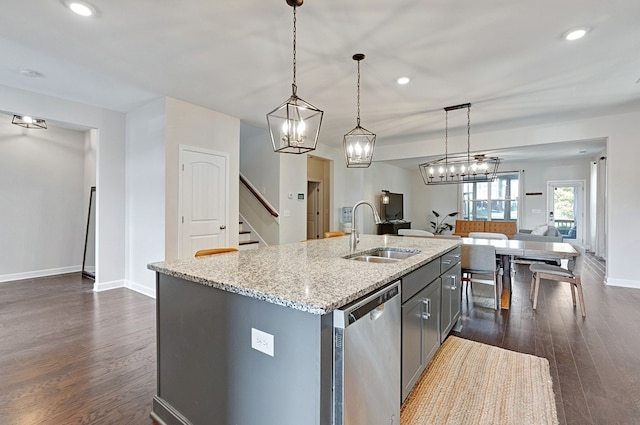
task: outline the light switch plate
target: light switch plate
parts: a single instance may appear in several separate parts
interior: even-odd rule
[[[251,328],[251,347],[256,350],[266,354],[273,357],[274,355],[274,336],[272,335],[254,328]]]

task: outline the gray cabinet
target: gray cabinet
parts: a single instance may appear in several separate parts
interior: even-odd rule
[[[440,345],[440,303],[441,287],[440,278],[436,278],[431,283],[402,305],[402,402],[406,398]]]
[[[440,345],[440,308],[441,300],[440,257],[401,278],[402,280],[402,402],[406,398]]]
[[[441,319],[440,323],[441,327],[440,332],[441,342],[444,342],[448,334],[455,325],[460,316],[461,306],[461,267],[460,263],[461,255],[461,249],[459,247],[445,254],[441,258],[442,287],[441,300]]]
[[[460,279],[461,267],[459,263],[452,268],[445,272],[442,276],[441,311],[441,322],[440,320],[441,329],[440,334],[441,342],[443,342],[458,320],[461,312],[461,283]]]
[[[402,278],[402,399],[403,403],[435,354],[437,350],[459,318],[461,306],[460,273],[460,248],[458,247],[412,272]]]

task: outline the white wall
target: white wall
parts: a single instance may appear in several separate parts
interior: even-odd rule
[[[259,128],[242,123],[240,127],[240,171],[260,192],[268,201],[274,207],[279,211],[280,199],[280,180],[279,176],[280,164],[280,159],[283,155],[274,153],[267,128]]]
[[[20,114],[28,114],[54,122],[73,124],[84,129],[98,129],[99,139],[97,145],[96,185],[98,189],[97,202],[97,264],[95,289],[124,285],[125,216],[124,183],[125,176],[124,161],[124,115],[120,113],[4,86],[0,86],[0,110]]]
[[[607,284],[640,288],[640,281],[635,270],[634,264],[640,248],[640,221],[635,217],[640,209],[640,196],[635,185],[640,178],[640,169],[637,165],[637,160],[640,156],[640,145],[637,141],[637,136],[640,132],[640,112],[631,112],[623,114],[595,117],[583,120],[552,122],[544,124],[476,134],[472,134],[472,149],[478,151],[489,149],[494,149],[601,138],[607,139],[607,257]],[[377,160],[389,160],[406,158],[408,154],[415,157],[440,154],[442,149],[441,141],[421,141],[377,149]]]
[[[126,224],[127,232],[126,255],[126,286],[137,291],[155,297],[155,273],[147,269],[147,264],[164,260],[165,256],[165,99],[161,98],[151,102],[127,114],[126,125],[127,129],[126,164],[127,181],[126,190],[127,219]]]
[[[282,212],[280,208],[280,159],[282,155],[274,153],[267,128],[259,128],[242,123],[240,127],[240,171],[262,195],[279,213],[279,217],[273,217],[255,198],[244,185],[240,184],[240,212],[261,239],[268,245],[275,245],[280,243],[280,229],[279,222],[282,218]]]
[[[187,145],[228,154],[229,158],[228,170],[229,180],[229,200],[227,222],[229,246],[237,246],[239,226],[238,222],[239,212],[239,165],[240,123],[239,119],[179,100],[171,98],[166,98],[166,164],[166,177],[165,242],[165,259],[170,260],[178,258],[178,191],[179,145]]]
[[[385,189],[393,192],[405,194],[404,200],[405,220],[412,221],[420,218],[414,207],[411,193],[412,187],[412,177],[410,171],[395,166],[380,162],[373,162],[369,168],[346,168],[344,153],[341,149],[330,148],[320,144],[317,150],[312,153],[315,156],[332,161],[332,210],[330,224],[332,230],[341,228],[339,211],[341,207],[351,207],[360,200],[366,200],[372,203],[379,212],[381,191]],[[359,207],[356,219],[356,224],[361,233],[376,234],[377,230],[373,220],[373,216],[368,206]],[[412,227],[417,227],[412,223]]]
[[[48,129],[27,129],[11,124],[12,115],[0,114],[0,221],[0,281],[14,280],[47,275],[79,271],[82,264],[86,218],[84,181],[85,143],[83,132],[60,128],[50,125]]]
[[[548,181],[583,180],[585,185],[584,201],[585,214],[583,226],[585,241],[589,242],[589,228],[590,212],[588,207],[590,198],[590,170],[591,158],[548,161],[534,161],[515,163],[505,163],[500,165],[500,170],[507,171],[516,171],[523,170],[521,177],[520,211],[522,215],[519,221],[519,228],[532,229],[537,225],[546,224],[548,220],[547,211],[548,205]],[[541,192],[543,195],[526,195],[527,192],[531,193]]]
[[[280,156],[280,210],[279,243],[283,244],[302,241],[307,239],[306,226],[306,217],[307,211],[306,207],[307,179],[307,155],[283,154],[271,151],[270,155],[275,155]],[[298,200],[298,194],[303,194],[304,199]]]

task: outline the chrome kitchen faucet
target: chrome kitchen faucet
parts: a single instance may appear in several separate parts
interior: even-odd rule
[[[357,202],[356,202],[352,209],[352,221],[351,232],[349,241],[350,251],[351,253],[355,252],[357,245],[359,241],[358,236],[359,236],[358,231],[356,227],[356,210],[359,205],[365,204],[371,207],[374,217],[375,224],[381,224],[382,222],[378,213],[376,209],[373,204],[368,201],[362,200]]]

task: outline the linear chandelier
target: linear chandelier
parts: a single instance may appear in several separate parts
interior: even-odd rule
[[[494,180],[500,163],[500,158],[496,157],[487,157],[483,154],[479,154],[471,155],[470,142],[470,112],[471,102],[453,106],[445,107],[445,156],[439,159],[420,164],[419,167],[425,185],[456,184],[475,182],[490,182]],[[449,156],[448,151],[448,113],[454,110],[463,109],[467,108],[467,151],[466,155]]]
[[[303,4],[303,0],[286,0],[287,4],[293,8],[293,71],[292,94],[288,100],[266,115],[274,152],[300,154],[315,150],[316,148],[323,115],[323,111],[310,104],[297,96],[296,73],[296,9]]]
[[[25,128],[43,129],[47,129],[46,121],[43,119],[35,118],[28,116],[14,115],[11,123]]]
[[[365,168],[371,165],[376,138],[375,134],[364,128],[360,125],[360,61],[365,59],[365,55],[361,53],[353,54],[353,60],[357,61],[357,122],[356,127],[344,135],[343,144],[346,160],[346,164],[348,168]]]

